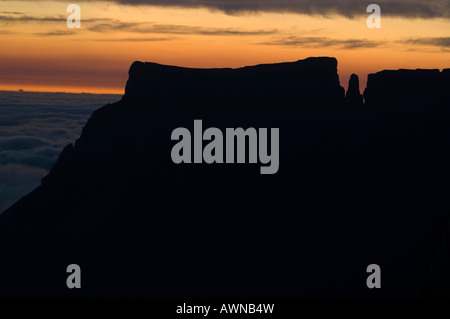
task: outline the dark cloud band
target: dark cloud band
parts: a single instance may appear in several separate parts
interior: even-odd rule
[[[270,42],[259,43],[265,45],[274,45],[300,47],[316,48],[331,47],[335,47],[343,49],[373,48],[378,47],[386,43],[385,42],[379,41],[372,41],[365,39],[334,39],[326,37],[305,37],[289,36],[276,39]]]
[[[350,18],[367,15],[366,9],[369,4],[375,3],[380,5],[383,15],[388,16],[410,18],[450,18],[450,0],[377,0],[372,1],[350,0],[270,0],[98,0],[96,1],[110,2],[125,5],[141,6],[145,5],[167,7],[196,8],[205,8],[222,11],[228,14],[242,14],[256,12],[287,12],[311,15],[330,16],[334,14]],[[19,14],[19,12],[0,12],[10,14]]]
[[[248,12],[259,12],[263,11],[274,12],[291,12],[312,15],[320,15],[325,16],[335,14],[351,18],[357,16],[366,15],[367,6],[373,2],[381,6],[382,14],[386,16],[392,16],[414,18],[450,18],[450,1],[446,0],[378,0],[374,2],[357,0],[279,0],[275,1],[271,0],[112,0],[116,3],[130,5],[150,5],[180,7],[199,8],[208,8],[214,10],[219,10],[231,14],[238,14]]]
[[[450,48],[450,37],[425,37],[423,38],[414,38],[403,41],[401,41],[402,43],[409,44],[418,45],[435,46],[443,48]]]

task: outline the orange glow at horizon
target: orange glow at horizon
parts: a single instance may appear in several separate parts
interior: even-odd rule
[[[351,73],[360,75],[360,87],[364,89],[368,73],[372,73],[387,69],[412,68],[436,68],[441,69],[450,67],[450,49],[433,45],[410,43],[409,39],[449,37],[450,21],[442,19],[429,20],[390,18],[382,18],[382,29],[369,29],[366,25],[366,15],[351,20],[340,17],[326,18],[287,13],[281,14],[267,13],[232,16],[203,9],[191,9],[148,7],[130,7],[98,2],[81,2],[81,29],[67,29],[66,20],[66,2],[2,1],[2,12],[19,12],[8,15],[0,14],[12,18],[23,16],[37,17],[42,20],[0,20],[0,90],[55,91],[123,94],[130,64],[137,60],[188,67],[239,67],[258,64],[294,61],[313,56],[332,56],[337,58],[341,85],[346,88]],[[351,40],[360,40],[369,44],[350,48]]]

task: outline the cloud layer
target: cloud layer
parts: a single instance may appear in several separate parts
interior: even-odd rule
[[[18,200],[22,196],[27,194],[39,185],[42,177],[48,173],[48,170],[42,168],[19,164],[14,164],[10,163],[2,166],[0,166],[0,213]]]
[[[414,38],[403,41],[402,42],[402,43],[416,45],[434,46],[449,49],[450,47],[450,37],[425,37],[421,38]]]
[[[39,185],[41,178],[48,173],[64,146],[76,140],[88,118],[93,111],[107,103],[119,100],[120,96],[112,95],[70,94],[58,93],[0,92],[0,213],[16,201]]]
[[[169,6],[200,8],[202,7],[225,12],[229,14],[238,14],[248,12],[292,12],[311,15],[320,15],[324,16],[336,14],[350,18],[361,15],[366,15],[367,6],[372,3],[358,0],[281,0],[204,0],[114,0],[113,2],[129,5],[146,5]],[[374,2],[381,6],[382,13],[387,16],[394,16],[412,18],[450,18],[450,1],[446,0],[378,0]]]
[[[106,33],[110,33],[112,30],[117,31],[137,33],[148,34],[181,34],[185,35],[189,34],[194,35],[213,35],[217,36],[262,35],[273,34],[277,32],[277,29],[265,30],[243,30],[235,28],[214,28],[195,26],[164,24],[158,24],[143,22],[123,22],[116,20],[112,20],[106,23],[95,24],[89,27],[88,26],[89,31]]]
[[[221,11],[231,15],[262,12],[287,12],[311,15],[330,16],[334,14],[350,18],[363,15],[367,15],[366,11],[368,4],[375,3],[381,6],[383,16],[389,16],[409,18],[424,18],[428,19],[433,18],[450,18],[450,1],[446,0],[378,0],[373,2],[357,0],[263,0],[96,0],[102,2],[110,2],[124,5],[139,6],[147,5],[151,6],[172,7],[197,8],[206,8]],[[0,13],[20,14],[20,12],[12,12],[0,11]]]
[[[269,45],[296,46],[307,48],[312,48],[335,47],[345,49],[371,48],[378,47],[386,43],[385,42],[377,41],[373,41],[365,39],[334,39],[326,37],[309,37],[290,36],[286,37],[282,37],[269,42],[262,43],[260,44]]]

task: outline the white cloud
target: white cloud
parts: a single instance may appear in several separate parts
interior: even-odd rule
[[[16,164],[11,163],[0,167],[0,212],[12,205],[15,202],[22,196],[30,192],[40,184],[40,179],[48,173],[46,169],[38,167],[34,167],[26,165]]]
[[[94,110],[99,108],[107,103],[116,101],[121,98],[116,95],[68,94],[55,93],[7,92],[0,92],[0,213],[16,201],[39,185],[41,178],[45,176],[57,159],[61,151],[67,144],[72,143],[78,138],[85,123]]]

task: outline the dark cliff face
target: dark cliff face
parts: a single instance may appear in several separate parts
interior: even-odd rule
[[[168,66],[152,63],[134,62],[129,71],[129,79],[126,86],[125,99],[161,99],[167,102],[186,102],[193,101],[197,104],[209,104],[207,108],[230,110],[230,106],[241,100],[239,104],[242,111],[257,110],[274,107],[298,108],[304,105],[326,105],[342,103],[344,98],[344,90],[340,85],[337,69],[337,60],[333,58],[311,58],[289,63],[267,64],[235,69],[196,69]]]
[[[431,227],[436,217],[450,207],[448,198],[450,173],[448,166],[450,156],[440,146],[450,138],[448,127],[449,112],[438,105],[431,112],[386,117],[368,108],[347,108],[344,101],[344,91],[339,84],[336,60],[331,58],[312,58],[297,62],[232,69],[199,70],[136,62],[131,67],[125,94],[121,101],[107,105],[94,112],[76,143],[65,148],[50,173],[42,181],[42,185],[0,215],[0,296],[49,297],[182,297],[402,297],[414,290],[414,278],[420,271]],[[280,128],[280,169],[275,175],[260,175],[260,164],[174,164],[171,159],[171,131],[182,126],[192,131],[195,119],[203,119],[203,128]],[[376,262],[386,269],[382,276],[389,288],[373,291],[365,288],[366,266]],[[82,267],[83,289],[74,292],[65,287],[66,267],[74,262]]]
[[[351,106],[362,106],[363,102],[363,98],[361,94],[360,95],[359,82],[359,78],[356,74],[352,74],[350,78],[347,92],[346,97],[346,103]]]
[[[382,107],[384,105],[393,105],[409,107],[413,109],[422,108],[439,105],[448,105],[450,102],[449,93],[450,84],[449,69],[446,69],[441,72],[437,69],[431,70],[425,70],[421,69],[413,70],[406,70],[403,69],[395,71],[387,70],[379,72],[375,74],[369,74],[367,85],[364,94],[365,101],[367,105],[374,105]]]

